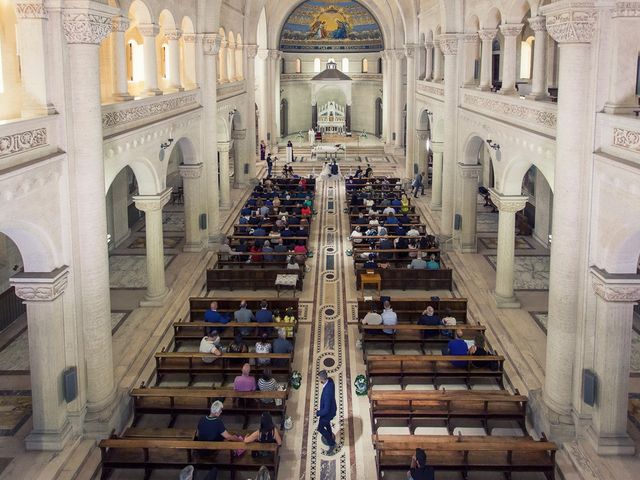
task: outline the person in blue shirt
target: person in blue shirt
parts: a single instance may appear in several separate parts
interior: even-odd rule
[[[433,307],[428,306],[422,313],[417,323],[418,325],[433,326],[440,326],[443,324],[441,319],[435,314]],[[425,338],[435,337],[439,335],[439,330],[422,330],[422,337]]]
[[[257,323],[270,323],[274,321],[272,312],[268,308],[268,304],[266,300],[262,300],[260,306],[261,308],[255,314],[255,319]],[[271,333],[271,328],[258,328],[258,335],[267,334]]]
[[[427,263],[426,269],[431,270],[436,270],[440,269],[440,265],[438,261],[436,261],[436,258],[434,254],[431,254]]]
[[[218,305],[216,301],[212,301],[210,305],[210,309],[205,312],[204,317],[205,322],[212,323],[218,325],[223,325],[227,324],[231,319],[226,315],[221,314],[217,311]],[[213,327],[209,331],[217,330],[221,334],[224,330],[223,328]]]
[[[442,351],[443,355],[468,355],[468,347],[466,342],[462,339],[463,333],[462,329],[458,329],[455,334],[456,338],[453,340],[449,341],[447,346]],[[468,363],[467,361],[451,361],[452,366],[459,368],[466,368]]]
[[[322,370],[317,374],[322,385],[320,404],[320,409],[315,413],[319,420],[317,430],[321,434],[323,442],[329,447],[326,454],[331,455],[335,454],[337,450],[337,446],[331,426],[331,420],[336,417],[337,407],[335,397],[335,385],[333,380],[329,378],[326,370]]]
[[[398,207],[402,206],[401,200],[397,198],[394,198],[391,202],[391,206],[394,207]]]

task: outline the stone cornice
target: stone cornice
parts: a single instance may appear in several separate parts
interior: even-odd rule
[[[176,28],[172,30],[164,31],[164,37],[168,40],[178,40],[181,38],[182,34],[182,30]]]
[[[158,25],[153,23],[149,24],[138,24],[138,26],[137,27],[140,33],[143,37],[154,37],[158,35],[160,31],[160,29]]]
[[[459,174],[461,178],[478,178],[482,171],[482,165],[476,164],[475,165],[469,164],[458,163]]]
[[[544,6],[539,11],[546,16],[546,21],[547,29],[551,37],[558,43],[590,43],[594,37],[598,15],[593,1],[582,1],[563,0]]]
[[[66,265],[51,272],[43,273],[22,272],[10,278],[11,285],[15,287],[15,294],[20,298],[28,302],[50,302],[62,295],[68,283],[69,268]]]
[[[0,158],[7,156],[26,152],[26,151],[48,145],[48,140],[47,129],[43,127],[17,133],[5,136],[0,136]]]
[[[150,100],[143,99],[141,104],[137,104],[140,102],[126,102],[134,104],[127,108],[119,109],[120,104],[113,104],[114,110],[111,111],[111,106],[103,108],[102,121],[103,128],[110,128],[119,126],[125,124],[142,120],[182,109],[189,106],[198,106],[198,93],[190,93],[184,94],[184,92],[172,98],[163,98],[160,100],[153,98]]]
[[[537,16],[528,19],[528,23],[531,29],[535,32],[546,31],[546,18],[543,16]]]
[[[48,13],[43,3],[39,2],[18,2],[15,6],[16,16],[20,19],[48,19]]]
[[[438,37],[440,48],[443,54],[447,56],[452,56],[457,55],[458,51],[458,42],[459,38],[458,34],[443,34]]]
[[[231,146],[231,142],[218,142],[217,145],[217,150],[218,152],[227,153],[230,151]]]
[[[497,34],[497,29],[483,29],[478,32],[479,36],[482,41],[493,41]]]
[[[199,163],[197,164],[183,164],[178,166],[178,169],[182,178],[193,179],[200,178],[203,170],[203,163]]]
[[[168,187],[162,192],[156,195],[140,195],[132,197],[135,203],[136,209],[146,212],[157,211],[161,210],[169,201],[171,197],[172,187]]]
[[[478,33],[467,33],[462,35],[463,42],[467,44],[474,44],[478,41],[479,37]]]
[[[218,55],[221,47],[221,43],[222,39],[217,33],[208,33],[203,36],[203,51],[204,55],[214,55],[212,56]]]
[[[626,17],[640,17],[640,2],[636,1],[635,2],[627,1],[616,2],[615,8],[612,11],[611,15],[613,18]]]
[[[500,31],[504,37],[514,37],[519,35],[522,31],[524,24],[520,23],[521,24],[500,24]]]
[[[515,213],[525,208],[526,204],[528,200],[528,196],[504,195],[491,188],[489,190],[491,199],[500,212],[511,213]]]
[[[122,16],[117,16],[112,18],[112,32],[118,32],[123,33],[130,28],[130,21],[127,17],[120,15]]]
[[[65,38],[68,44],[99,44],[112,32],[112,18],[119,10],[109,6],[95,2],[68,2],[71,7],[63,9],[62,18],[62,22]]]
[[[595,293],[604,300],[608,302],[634,303],[640,300],[640,276],[632,274],[611,274],[593,265],[590,270],[592,277],[592,286]]]

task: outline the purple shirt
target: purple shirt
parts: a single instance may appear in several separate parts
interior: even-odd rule
[[[256,390],[256,382],[254,376],[247,376],[241,375],[235,377],[234,384],[234,390],[241,392],[248,392]]]

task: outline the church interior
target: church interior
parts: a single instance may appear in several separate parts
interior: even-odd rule
[[[638,478],[640,425],[640,0],[0,0],[0,480],[187,479],[406,479],[622,480]]]

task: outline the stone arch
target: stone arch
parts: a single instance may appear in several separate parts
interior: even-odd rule
[[[417,124],[417,130],[431,130],[431,121],[429,117],[430,111],[425,108],[418,111]]]
[[[231,131],[229,123],[227,118],[224,117],[228,115],[226,112],[219,112],[217,116],[217,136],[218,142],[226,142],[230,141],[231,137]]]
[[[187,136],[183,136],[177,140],[175,144],[174,149],[180,149],[183,162],[186,165],[191,165],[199,163],[196,149],[193,141]]]
[[[640,220],[637,216],[633,219],[628,219],[628,223],[624,224],[617,230],[615,235],[609,235],[608,240],[603,246],[602,258],[604,263],[601,267],[610,273],[622,273],[637,274],[640,252]]]
[[[507,11],[505,18],[505,22],[510,23],[516,23],[520,22],[524,18],[528,11],[533,9],[529,1],[527,0],[513,0]]]
[[[42,227],[24,218],[18,218],[14,216],[11,219],[8,214],[5,219],[0,216],[0,232],[6,235],[17,247],[22,258],[25,272],[48,272],[53,270],[61,265],[59,258],[57,257],[53,239],[48,235]]]
[[[153,23],[154,19],[152,15],[152,11],[144,0],[134,0],[131,4],[129,8],[129,16],[135,20],[137,24],[146,24]]]
[[[527,153],[526,158],[518,157],[509,161],[504,167],[502,174],[502,193],[514,195],[520,195],[520,191],[523,179],[526,174],[531,167],[535,166],[538,170],[543,175],[550,187],[552,192],[554,192],[554,170],[553,162],[545,160],[543,153],[531,151]]]
[[[492,7],[483,18],[481,22],[480,27],[484,29],[493,29],[498,27],[502,22],[503,17],[500,10],[496,7]]]
[[[480,21],[477,15],[475,14],[470,14],[465,21],[465,33],[476,33],[480,28]]]
[[[155,195],[163,190],[164,183],[160,178],[159,174],[154,167],[153,162],[141,154],[137,153],[125,154],[120,155],[116,158],[113,157],[105,159],[105,195],[108,191],[114,180],[121,170],[128,166],[132,169],[137,180],[140,195]]]

